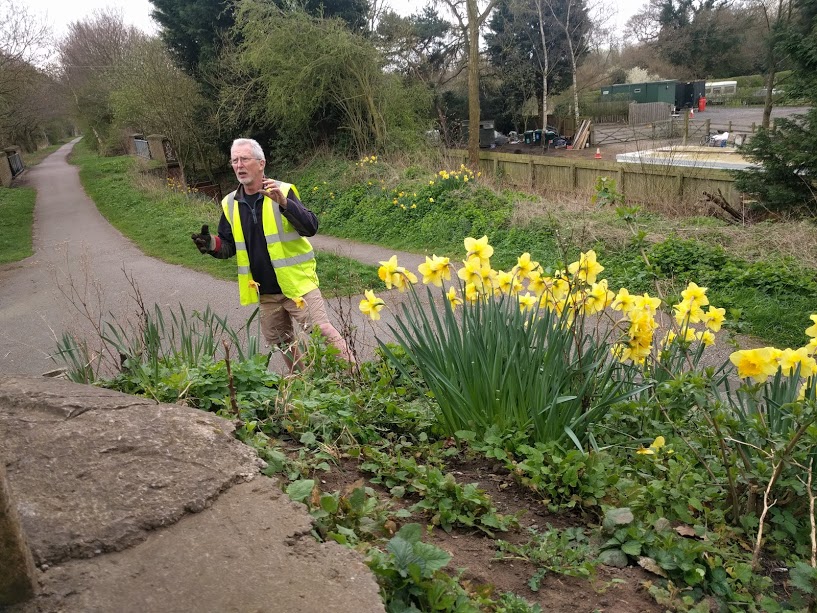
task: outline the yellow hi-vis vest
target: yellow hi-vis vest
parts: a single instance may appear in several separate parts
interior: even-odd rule
[[[304,237],[300,236],[292,224],[281,214],[279,206],[268,197],[264,196],[262,207],[262,224],[270,259],[283,294],[287,297],[293,299],[300,297],[318,287],[315,254],[309,241]],[[231,226],[235,243],[238,269],[238,281],[240,301],[243,306],[259,302],[258,287],[252,278],[248,253],[239,214],[239,204],[233,191],[222,200],[223,211]],[[281,190],[286,196],[291,188],[300,200],[297,188],[290,184],[278,182]]]

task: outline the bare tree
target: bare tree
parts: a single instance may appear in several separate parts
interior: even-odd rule
[[[91,18],[69,24],[68,33],[59,45],[59,61],[62,81],[74,103],[74,112],[93,133],[100,150],[105,146],[104,138],[113,120],[109,102],[110,86],[110,72],[123,58],[133,44],[144,39],[144,35],[137,29],[124,24],[121,12],[107,9],[94,12]]]
[[[591,42],[591,33],[594,27],[601,28],[604,22],[610,19],[610,15],[603,0],[596,0],[592,5],[582,0],[536,0],[546,4],[554,21],[564,30],[568,51],[568,59],[571,66],[574,115],[578,123],[580,112],[578,78],[578,67],[580,59],[589,50]],[[591,13],[596,13],[598,23],[591,23]]]
[[[753,0],[752,4],[761,17],[760,21],[764,25],[765,45],[765,82],[764,107],[762,125],[765,129],[769,129],[773,102],[773,94],[776,84],[776,75],[785,59],[785,55],[779,51],[778,38],[792,21],[793,9],[792,0]]]
[[[468,144],[468,155],[469,165],[476,173],[479,165],[479,133],[480,113],[479,90],[480,66],[479,43],[480,29],[494,7],[498,4],[499,0],[490,0],[485,8],[481,12],[477,0],[443,0],[457,20],[468,50],[467,56],[468,70],[469,137]]]

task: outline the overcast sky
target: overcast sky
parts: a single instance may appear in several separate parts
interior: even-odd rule
[[[66,33],[68,23],[81,20],[91,15],[94,11],[108,7],[121,11],[126,23],[137,27],[147,33],[155,33],[158,27],[149,16],[153,6],[148,0],[23,0],[33,13],[46,20],[52,30],[54,39],[58,40]],[[648,0],[613,0],[618,14],[616,21],[622,28],[626,20],[640,8]],[[426,0],[390,0],[390,5],[398,14],[407,15],[418,12],[426,4]]]

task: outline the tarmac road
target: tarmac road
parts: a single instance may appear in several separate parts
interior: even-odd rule
[[[37,190],[34,218],[34,255],[23,261],[0,267],[0,374],[39,375],[63,365],[50,359],[63,332],[75,332],[89,339],[97,338],[92,326],[79,310],[86,308],[93,313],[110,313],[120,323],[137,313],[129,277],[133,279],[147,307],[157,304],[165,310],[183,305],[186,311],[203,310],[208,303],[217,314],[227,317],[233,327],[241,327],[252,312],[252,308],[240,306],[236,284],[146,256],[103,218],[81,186],[77,168],[65,160],[76,142],[72,141],[26,172],[25,183]],[[370,323],[358,310],[359,297],[327,301],[327,306],[335,325],[355,329],[358,349],[364,359],[371,356],[375,344]],[[385,257],[377,248],[318,236],[312,241],[315,248],[333,251],[374,264]],[[401,262],[416,268],[423,256],[400,254]],[[61,289],[71,293],[75,295],[69,299]],[[178,240],[189,241],[189,236],[181,236]]]

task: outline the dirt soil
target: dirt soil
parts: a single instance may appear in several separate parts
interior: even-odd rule
[[[425,540],[447,551],[452,556],[447,571],[460,572],[464,586],[479,593],[489,593],[495,598],[506,592],[511,592],[541,606],[543,611],[550,613],[655,613],[666,611],[647,592],[644,584],[657,578],[639,567],[617,568],[599,565],[596,575],[589,579],[572,577],[551,573],[544,577],[537,592],[532,591],[527,583],[538,569],[535,565],[522,560],[504,561],[496,559],[497,548],[495,541],[478,530],[453,529],[450,533],[436,527]],[[507,533],[497,533],[496,538],[516,544],[525,543],[529,527],[545,531],[549,525],[557,528],[584,527],[597,521],[596,517],[582,517],[580,513],[551,514],[532,493],[516,483],[505,468],[488,459],[459,461],[455,458],[447,467],[460,484],[475,483],[490,496],[500,514],[518,514],[520,527]],[[321,491],[350,490],[362,484],[372,487],[383,501],[391,500],[394,509],[411,506],[416,500],[409,496],[400,501],[392,499],[384,488],[368,482],[369,475],[358,470],[356,460],[340,459],[330,472],[318,475]],[[416,514],[409,519],[398,521],[398,526],[413,522],[427,525],[428,517]]]

